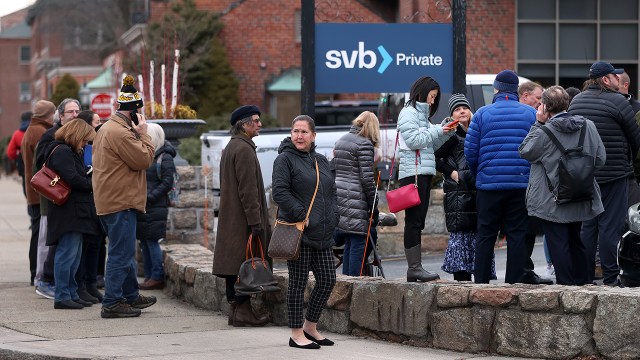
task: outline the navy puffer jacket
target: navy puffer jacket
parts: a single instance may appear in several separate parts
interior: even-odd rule
[[[176,169],[173,159],[176,155],[175,149],[167,141],[163,146],[156,151],[152,165],[146,170],[147,186],[147,198],[146,213],[137,213],[137,222],[136,235],[139,240],[146,240],[155,241],[165,238],[166,234],[169,201],[167,196],[168,192],[172,189],[174,176]],[[158,165],[157,160],[160,156],[161,162],[160,177],[158,177]]]
[[[326,249],[331,247],[335,244],[333,236],[339,217],[337,209],[335,178],[328,160],[322,155],[315,153],[315,144],[309,152],[298,151],[289,136],[282,141],[278,151],[279,155],[274,162],[272,178],[272,197],[279,207],[277,218],[287,222],[296,222],[304,220],[315,190],[316,180],[316,174],[314,160],[318,162],[320,180],[316,197],[310,215],[308,224],[303,233],[303,243],[316,249]]]
[[[568,112],[573,115],[581,115],[589,119],[595,124],[606,151],[606,161],[604,165],[594,173],[598,183],[607,183],[633,174],[633,162],[640,148],[640,129],[636,123],[631,105],[623,95],[617,92],[611,91],[592,85],[588,89],[575,96],[569,107]]]

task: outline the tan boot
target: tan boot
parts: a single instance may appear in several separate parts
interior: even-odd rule
[[[258,327],[263,326],[268,323],[269,319],[265,316],[256,316],[251,308],[250,301],[247,301],[242,304],[236,304],[234,313],[233,317],[233,321],[232,325],[235,327],[243,327],[247,326]]]

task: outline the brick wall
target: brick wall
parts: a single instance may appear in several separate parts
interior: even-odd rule
[[[497,73],[505,69],[515,69],[515,3],[510,0],[469,0],[467,10],[467,73]]]
[[[22,112],[31,110],[31,105],[30,101],[20,102],[20,83],[30,81],[29,75],[30,71],[29,63],[20,63],[20,50],[21,46],[28,46],[30,41],[27,37],[27,39],[0,39],[0,69],[11,69],[11,71],[3,71],[0,83],[0,138],[11,135],[18,127],[20,123],[20,116]]]

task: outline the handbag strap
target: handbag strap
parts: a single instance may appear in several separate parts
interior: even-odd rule
[[[45,163],[44,161],[43,166],[47,166],[45,165],[47,164],[49,159],[52,155],[55,150],[60,146],[64,144],[58,144],[58,146],[57,144],[49,154],[45,160]]]
[[[315,159],[316,179],[316,184],[313,197],[312,198],[304,221],[305,227],[307,224],[307,222],[311,212],[314,201],[316,197],[318,188],[319,186],[319,170],[318,166],[317,159]],[[279,206],[278,205],[276,212],[276,219],[279,210]]]
[[[396,139],[394,147],[394,155],[392,159],[392,164],[390,169],[389,178],[389,179],[393,179],[393,173],[395,162],[396,153],[399,140],[399,131],[397,131]],[[414,180],[414,185],[417,189],[418,185],[418,181],[417,183],[418,175],[418,164],[419,150],[415,150],[416,152],[415,166],[416,168]],[[390,187],[391,181],[387,181],[387,193],[390,189]]]
[[[252,247],[252,238],[253,240],[252,234],[250,234],[247,243],[245,253],[246,260],[247,260],[251,259],[252,263],[252,268],[255,269],[254,257]],[[257,237],[257,241],[260,249],[261,260],[264,266],[267,267],[267,265],[265,261],[264,253],[260,237]]]

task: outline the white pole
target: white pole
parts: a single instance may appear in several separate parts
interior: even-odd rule
[[[166,88],[165,84],[166,78],[166,68],[165,64],[161,64],[161,99],[163,115],[166,119],[167,118],[169,117],[167,113],[166,104]]]
[[[139,91],[144,104],[144,93],[145,95],[144,89],[144,85],[143,78],[141,74],[139,74],[138,77]],[[143,110],[141,110],[142,114],[144,114],[144,107],[143,105]]]
[[[178,77],[179,63],[178,65],[179,60],[180,50],[176,49],[175,51],[174,62],[173,76],[172,87],[172,92],[171,111],[173,114],[174,119],[175,117],[175,108],[177,104],[177,98],[178,94],[177,93],[178,89],[177,87]]]
[[[155,103],[154,96],[154,62],[152,59],[150,62],[150,69],[149,90],[149,94],[151,110],[150,112],[151,116],[151,118],[154,118],[154,111],[155,106],[154,101]]]

